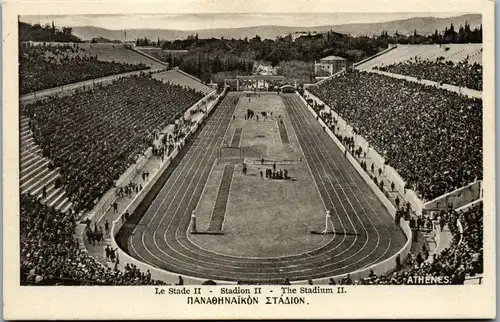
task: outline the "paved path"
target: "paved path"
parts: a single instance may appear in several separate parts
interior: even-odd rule
[[[224,221],[230,189],[235,166],[233,165],[225,165],[223,174],[215,204],[212,214],[210,224],[208,231],[213,232],[218,232],[222,231],[222,226]]]
[[[340,275],[375,264],[393,255],[402,248],[406,240],[399,227],[395,226],[392,218],[367,185],[295,94],[283,96],[291,120],[323,200],[332,213],[336,234],[328,245],[306,253],[278,258],[244,258],[219,254],[202,249],[189,241],[190,213],[195,209],[217,154],[217,150],[236,107],[227,101],[235,94],[230,92],[211,116],[199,134],[187,148],[185,155],[153,198],[152,202],[139,207],[136,211],[138,225],[123,238],[127,241],[127,250],[133,257],[150,264],[179,274],[217,280],[247,281],[269,283],[280,282],[287,276],[291,281]],[[343,189],[335,188],[337,182]]]
[[[290,143],[287,130],[283,122],[282,123],[282,119],[277,119],[279,132],[281,140],[283,144],[288,144]]]
[[[236,148],[240,147],[240,145],[242,134],[242,128],[236,128],[233,135],[230,147],[236,147]]]
[[[437,248],[436,248],[434,253],[439,254],[445,249],[450,247],[453,241],[453,236],[447,225],[445,224],[443,228],[443,229],[438,232],[439,236],[439,244],[437,244]]]

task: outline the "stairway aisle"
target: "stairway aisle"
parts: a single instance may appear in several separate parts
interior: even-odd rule
[[[29,119],[21,116],[20,129],[20,187],[21,193],[29,193],[37,197],[43,203],[52,207],[66,214],[72,207],[72,203],[67,196],[63,188],[55,185],[57,179],[60,178],[59,169],[50,166],[50,160],[42,155],[42,151],[39,146],[35,143],[32,132],[29,126]]]

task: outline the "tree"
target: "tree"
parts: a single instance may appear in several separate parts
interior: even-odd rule
[[[449,29],[445,29],[445,31],[443,37],[445,42],[456,42],[458,37],[457,31],[456,33],[454,29],[453,23],[451,23]]]
[[[81,42],[82,40],[71,33],[73,32],[72,28],[66,27],[62,27],[62,31],[57,29],[54,23],[48,24],[42,26],[38,23],[32,25],[18,21],[19,39],[21,41],[33,41],[46,42],[50,41],[63,42]]]
[[[258,35],[255,36],[255,37],[250,40],[256,42],[261,42],[261,37]]]
[[[71,36],[73,31],[71,27],[63,27],[62,30],[63,35],[70,36]]]
[[[459,28],[458,37],[458,41],[460,42],[464,42],[466,39],[465,30],[463,26],[460,26]]]
[[[439,34],[437,29],[435,29],[435,31],[433,35],[432,36],[432,42],[435,43],[441,43],[441,38]]]

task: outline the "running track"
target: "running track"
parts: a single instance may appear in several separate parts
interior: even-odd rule
[[[372,192],[295,94],[283,95],[284,102],[310,169],[326,207],[331,210],[332,220],[337,234],[328,236],[330,242],[321,248],[302,254],[277,258],[243,258],[219,254],[202,249],[188,240],[188,231],[191,212],[195,209],[216,157],[218,148],[235,110],[235,105],[230,103],[237,94],[229,93],[212,114],[203,128],[142,217],[127,241],[126,247],[129,254],[138,259],[152,265],[175,273],[208,279],[273,283],[282,282],[285,277],[291,280],[300,280],[340,275],[375,264],[391,256],[404,246],[405,238],[400,229],[394,225],[393,220]]]

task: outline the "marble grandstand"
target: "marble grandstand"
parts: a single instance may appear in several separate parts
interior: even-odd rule
[[[445,61],[450,61],[457,63],[467,60],[469,64],[477,63],[482,65],[482,44],[433,44],[431,45],[398,45],[390,48],[382,54],[370,59],[364,61],[357,65],[356,68],[362,70],[369,70],[375,68],[403,62],[417,58],[421,60],[435,60],[442,56]]]
[[[20,192],[26,200],[26,204],[38,204],[35,200],[40,200],[44,211],[54,216],[62,215],[46,207],[68,214],[72,214],[73,219],[79,218],[82,222],[87,216],[80,217],[85,213],[95,215],[95,208],[87,212],[90,205],[102,196],[102,191],[112,191],[114,186],[119,186],[116,181],[102,187],[101,195],[96,199],[94,193],[84,194],[71,188],[65,189],[65,166],[71,168],[76,175],[71,176],[73,187],[84,186],[92,187],[100,183],[97,174],[93,183],[84,176],[94,177],[95,169],[105,170],[112,162],[106,159],[92,160],[84,166],[77,159],[91,159],[97,154],[92,148],[76,152],[80,157],[71,156],[70,160],[64,159],[59,164],[55,163],[57,152],[64,150],[68,154],[73,154],[75,149],[68,148],[78,146],[75,142],[101,149],[102,155],[116,154],[116,159],[128,153],[128,157],[135,155],[151,142],[147,141],[139,141],[141,137],[153,141],[166,125],[182,118],[182,113],[188,113],[215,93],[215,89],[205,84],[197,78],[177,69],[166,70],[167,64],[148,54],[140,52],[132,46],[116,44],[77,44],[81,49],[74,54],[92,56],[103,61],[146,65],[151,72],[143,73],[138,71],[136,75],[119,80],[106,86],[98,86],[96,92],[75,91],[74,100],[68,98],[55,102],[48,101],[21,115],[19,124],[20,170]],[[335,79],[329,77],[326,81],[319,82],[306,90],[306,94],[303,98],[299,96],[291,100],[292,95],[285,97],[284,101],[295,122],[288,127],[296,130],[307,125],[307,129],[316,129],[310,135],[316,137],[325,131],[325,127],[321,128],[309,114],[303,112],[307,106],[318,120],[342,139],[338,126],[339,115],[331,113],[334,109],[341,114],[351,126],[355,126],[360,135],[366,136],[373,144],[373,150],[382,151],[388,150],[399,157],[387,158],[389,166],[396,164],[397,170],[405,174],[416,172],[414,166],[418,160],[420,173],[409,181],[412,185],[400,184],[403,198],[407,188],[412,188],[419,192],[423,201],[442,196],[444,192],[482,178],[482,172],[469,171],[467,175],[451,171],[449,177],[453,179],[444,186],[438,186],[442,173],[448,174],[448,168],[457,168],[450,162],[460,158],[446,158],[440,167],[433,167],[427,152],[437,152],[433,155],[453,155],[452,151],[445,150],[449,146],[456,146],[476,152],[483,138],[474,130],[481,129],[481,114],[474,113],[482,109],[482,101],[467,99],[441,89],[431,88],[424,90],[412,83],[408,83],[396,78],[379,75],[375,69],[419,59],[433,61],[451,61],[455,63],[482,63],[482,44],[465,45],[454,44],[450,45],[399,45],[386,50],[357,65],[358,71],[346,72]],[[470,222],[460,213],[460,218],[465,227],[471,227],[462,242],[462,235],[457,233],[455,225],[458,215],[452,212],[446,214],[443,209],[440,219],[445,218],[440,224],[449,226],[454,240],[448,256],[435,257],[434,265],[421,264],[420,259],[409,257],[409,264],[417,263],[417,270],[434,272],[446,270],[456,276],[456,284],[464,283],[466,273],[471,274],[482,273],[482,261],[475,258],[483,255],[478,235],[483,223]],[[435,146],[427,141],[412,153],[406,153],[400,150],[411,138],[420,137],[413,134],[411,125],[407,129],[407,137],[392,132],[386,121],[389,117],[393,124],[403,124],[400,109],[403,104],[407,109],[407,116],[412,114],[422,120],[424,135],[433,139],[440,136],[434,129],[442,127],[454,136],[455,124],[462,124],[459,119],[468,119],[463,142],[451,139]],[[385,173],[387,184],[381,181],[379,188],[396,211],[396,219],[423,215],[422,211],[415,213],[403,207],[399,210],[400,200],[393,186],[389,191],[389,176]],[[58,128],[58,122],[47,122],[48,118],[43,117],[44,112],[50,115],[53,120],[62,115],[67,116],[66,125],[68,139],[65,146],[52,147],[47,141],[59,142],[56,131],[50,133],[44,124],[51,124],[52,128]],[[231,109],[219,108],[213,122],[213,128],[221,119],[228,123],[238,103],[239,94],[230,93],[224,102],[229,104]],[[404,274],[389,279],[384,275],[376,276],[371,272],[369,278],[361,279],[361,284],[405,284],[407,280]],[[82,120],[95,111],[94,118],[88,117],[95,127],[88,131],[89,136],[72,138],[72,132],[81,132],[84,127],[89,127]],[[482,160],[477,153],[461,162],[469,167],[464,170],[477,169]],[[470,264],[467,272],[461,270],[458,278],[457,266],[450,261],[457,254],[462,254],[462,262]],[[113,280],[105,281],[88,274],[89,284],[96,282],[103,283],[120,284]],[[25,210],[26,221],[37,217],[32,215],[41,209]],[[113,246],[115,236],[106,233],[105,244]],[[455,118],[440,118],[453,108],[456,108]],[[433,222],[438,220],[438,216],[427,216],[426,221],[430,222],[430,229],[434,229]],[[378,185],[373,162],[370,177]],[[473,208],[473,213],[482,217],[482,208]],[[252,98],[253,104],[260,104],[269,98],[263,96],[262,101]],[[82,196],[91,201],[81,206],[80,201]],[[308,115],[311,123],[303,123],[302,117]],[[385,169],[385,161],[378,165],[379,172]],[[432,121],[437,119],[446,119],[438,126]],[[137,114],[127,118],[121,111]],[[442,98],[439,103],[433,103],[432,97]],[[117,173],[121,171],[126,175],[121,166],[113,169]],[[112,114],[110,118],[99,115],[100,111],[106,114]],[[144,280],[144,274],[140,280],[149,283],[151,276]],[[73,110],[85,111],[73,116]],[[150,132],[143,129],[149,126],[155,129]],[[94,120],[100,118],[104,120],[100,125]],[[390,146],[386,139],[387,135],[391,136]],[[122,162],[124,169],[131,162]],[[48,157],[43,153],[56,151]],[[72,239],[73,235],[69,234],[63,238]],[[107,146],[118,146],[115,151]],[[105,220],[96,218],[96,224]],[[107,122],[112,123],[114,127],[107,127]],[[88,138],[97,137],[100,139],[92,141]],[[217,131],[221,131],[225,128],[217,126]],[[215,138],[210,144],[217,146]],[[361,146],[358,155],[359,160],[362,151]],[[142,114],[148,117],[141,118],[137,116]],[[327,104],[333,108],[324,109]],[[45,135],[45,141],[38,138]],[[138,141],[136,145],[126,144]],[[82,279],[80,275],[71,278]],[[318,148],[326,146],[318,143]],[[364,163],[366,173],[370,173]],[[346,282],[340,281],[341,284],[352,284]],[[300,105],[299,97],[304,104]],[[68,253],[75,252],[71,248]],[[315,99],[313,105],[311,96]],[[31,268],[31,263],[25,266]],[[350,153],[355,154],[354,148]],[[432,155],[432,162],[436,161]],[[370,124],[369,128],[363,125]],[[142,191],[142,186],[137,192]],[[89,238],[88,248],[91,243]],[[212,128],[208,126],[204,130]],[[439,140],[428,140],[434,142]]]
[[[167,64],[144,53],[137,50],[132,46],[123,44],[101,43],[68,43],[46,42],[26,42],[33,45],[54,46],[76,46],[81,50],[73,55],[88,56],[97,56],[98,61],[116,62],[130,64],[138,64],[142,63],[151,68],[152,69],[161,69],[165,68]]]
[[[204,84],[198,79],[182,71],[177,69],[172,69],[174,70],[169,70],[164,72],[158,73],[153,75],[153,78],[160,80],[164,82],[170,82],[174,84],[188,87],[196,90],[206,95],[213,91],[214,89]]]
[[[30,193],[47,205],[59,210],[64,213],[71,209],[72,203],[66,195],[66,193],[62,187],[56,187],[55,183],[60,176],[58,168],[50,168],[50,160],[42,155],[42,151],[39,146],[35,144],[32,132],[29,127],[29,119],[22,116],[20,124],[20,146],[21,150],[20,157],[20,185],[21,193]],[[46,197],[43,199],[43,187],[46,186]]]
[[[126,45],[118,44],[98,44],[86,43],[81,45],[88,52],[93,55],[97,55],[98,59],[104,61],[114,61],[118,62],[134,64],[143,63],[152,69],[160,69],[164,68],[167,64],[146,55],[145,54],[135,50],[134,48]]]
[[[30,119],[24,115],[20,118],[19,130],[20,136],[20,193],[29,194],[40,200],[44,204],[64,213],[74,209],[74,205],[64,188],[58,181],[62,179],[60,169],[54,166],[49,158],[43,155],[41,147],[36,144],[30,126]],[[130,64],[142,63],[157,71],[153,76],[154,79],[193,90],[204,96],[214,91],[214,89],[204,84],[196,78],[179,70],[159,71],[166,66],[144,54],[118,44],[86,44],[78,44],[80,55],[97,55],[98,60],[119,62]],[[43,97],[43,92],[50,92],[51,88],[38,93]],[[74,215],[81,216],[82,213]]]

